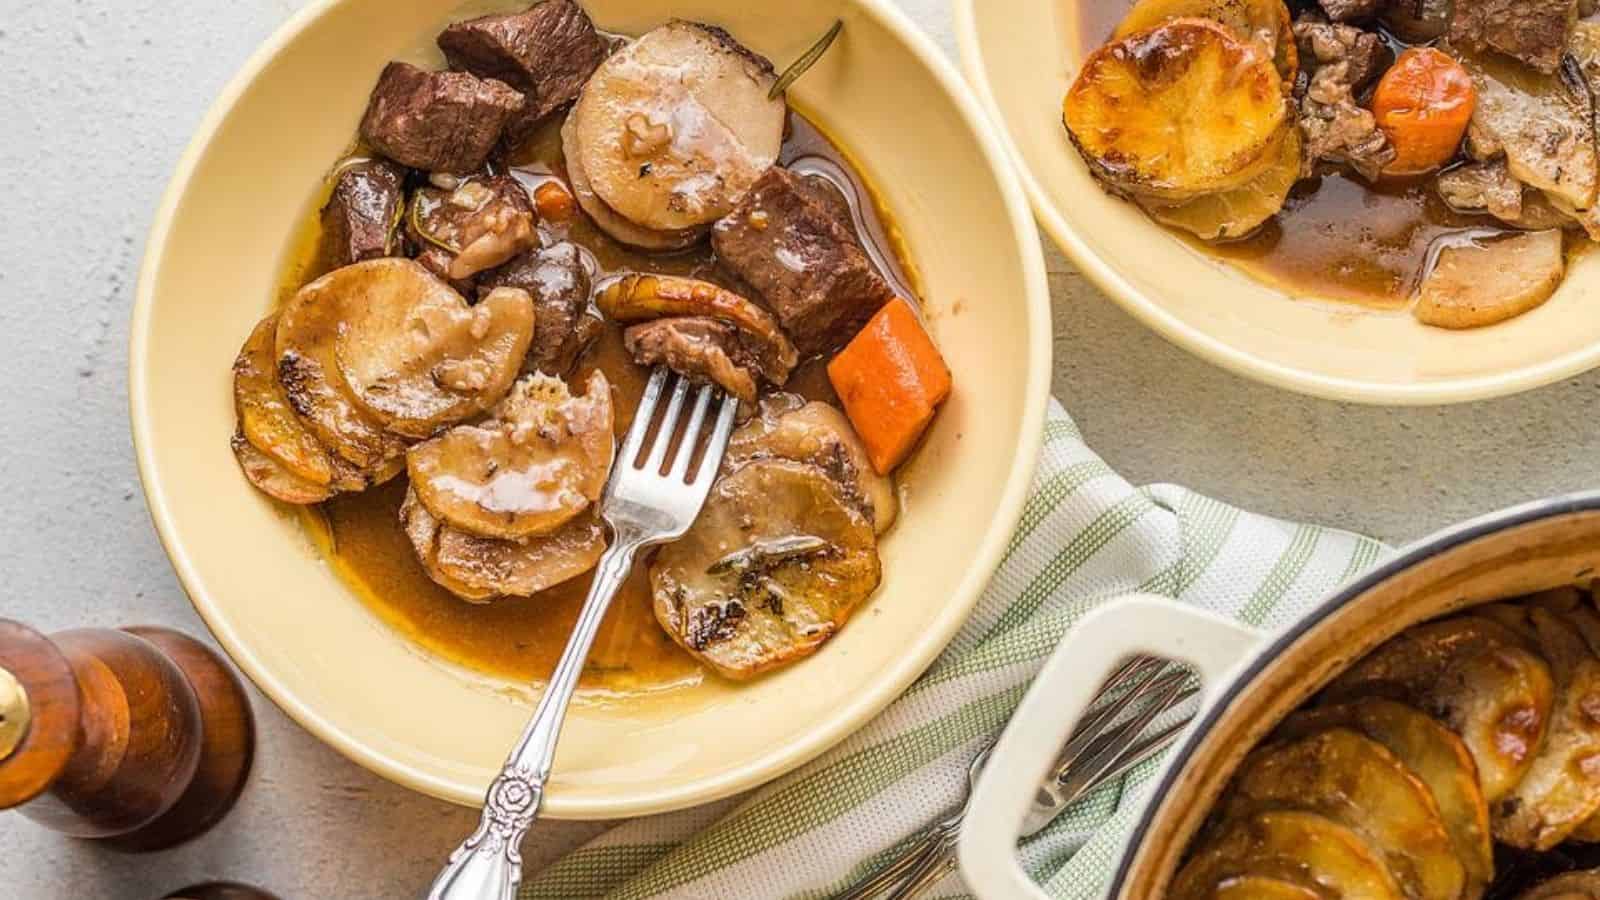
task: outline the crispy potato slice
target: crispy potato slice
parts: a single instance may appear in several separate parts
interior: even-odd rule
[[[380,258],[342,267],[302,288],[283,310],[277,337],[280,377],[296,409],[320,438],[361,467],[404,450],[400,435],[425,438],[444,426],[485,410],[506,395],[532,339],[534,317],[532,297],[519,289],[497,289],[474,308],[442,281],[409,259]]]
[[[847,501],[841,488],[818,467],[783,459],[761,459],[749,463],[717,481],[698,519],[682,539],[663,548],[649,567],[657,621],[680,645],[724,676],[743,680],[810,655],[836,632],[880,582],[881,566],[871,521]]]
[[[646,274],[630,274],[612,281],[596,296],[596,305],[608,319],[620,322],[635,322],[670,316],[704,316],[733,324],[755,340],[761,360],[762,373],[780,387],[798,363],[797,350],[771,314],[748,299],[709,282],[678,276]]]
[[[457,427],[412,448],[406,457],[413,490],[432,514],[450,525],[476,535],[513,540],[551,533],[589,508],[599,497],[608,476],[614,453],[614,415],[609,382],[598,369],[589,376],[584,395],[573,396],[561,379],[539,373],[520,380],[487,422]]]
[[[1288,106],[1279,76],[1268,54],[1215,21],[1188,18],[1175,20],[1099,48],[1086,61],[1064,102],[1064,122],[1075,144],[1093,172],[1109,186],[1129,194],[1176,202],[1245,185],[1279,159],[1278,145],[1286,133]]]
[[[893,524],[899,507],[892,475],[879,475],[871,465],[867,450],[841,410],[820,401],[808,402],[795,394],[775,393],[762,398],[758,414],[731,435],[722,471],[728,472],[756,458],[780,458],[813,464],[822,469],[844,489],[848,499],[872,520],[876,534],[882,535]]]
[[[235,409],[240,431],[255,448],[270,457],[296,478],[318,485],[328,485],[334,478],[333,460],[329,451],[301,421],[292,408],[277,375],[274,350],[279,316],[275,313],[261,320],[253,329],[233,364]]]
[[[1226,897],[1250,898],[1260,895],[1239,892],[1241,884],[1266,879],[1311,890],[1314,897],[1330,896],[1368,900],[1397,900],[1405,896],[1382,858],[1356,830],[1317,813],[1275,809],[1225,823],[1203,843],[1176,876],[1171,891],[1171,900],[1203,900]]]
[[[1547,880],[1519,895],[1518,900],[1600,900],[1600,870],[1586,870],[1566,873]]]
[[[1487,326],[1518,316],[1543,304],[1553,295],[1564,279],[1566,265],[1561,230],[1552,230],[1517,234],[1484,242],[1473,240],[1445,247],[1422,283],[1413,312],[1418,321],[1437,327],[1459,329]]]
[[[336,350],[342,328],[342,311],[348,269],[376,264],[416,265],[408,261],[384,259],[343,267],[301,288],[280,313],[275,346],[276,372],[291,406],[311,432],[331,451],[360,468],[372,468],[404,453],[405,444],[400,436],[389,432],[357,404],[340,371]]]
[[[591,509],[550,533],[515,542],[483,537],[446,526],[440,529],[436,553],[436,565],[441,572],[453,581],[473,590],[508,596],[532,596],[593,569],[607,546],[605,528]]]
[[[591,511],[569,522],[551,534],[518,541],[509,541],[472,535],[439,522],[416,497],[415,491],[408,491],[400,510],[402,523],[419,561],[433,581],[468,602],[484,602],[500,596],[532,596],[593,569],[607,545],[605,528]]]
[[[342,332],[335,348],[341,371],[359,407],[390,430],[412,438],[425,438],[444,427],[487,410],[505,396],[517,376],[533,336],[535,317],[532,295],[519,288],[495,288],[474,307],[440,279],[404,260],[383,260],[384,267],[347,275],[338,288],[343,295]]]
[[[770,62],[746,49],[723,30],[693,22],[675,21],[647,32],[604,62],[589,79],[570,116],[574,154],[594,192],[623,219],[656,231],[678,231],[706,225],[727,214],[767,168],[776,163],[782,142],[787,106],[783,99],[767,97],[776,77]]]
[[[1397,757],[1433,793],[1455,851],[1468,872],[1469,896],[1477,896],[1495,876],[1488,806],[1477,780],[1477,771],[1465,743],[1451,731],[1415,707],[1379,698],[1366,698],[1349,703],[1302,710],[1285,721],[1276,734],[1283,739],[1293,739],[1335,727],[1348,728],[1378,742]]]
[[[1418,707],[1461,736],[1473,756],[1484,795],[1491,808],[1521,781],[1546,735],[1554,700],[1554,681],[1548,664],[1517,633],[1490,619],[1468,615],[1427,623],[1404,631],[1355,664],[1329,686],[1322,695],[1329,702],[1343,702],[1377,695]]]
[[[1495,619],[1533,642],[1550,666],[1554,678],[1555,698],[1548,731],[1522,780],[1493,806],[1495,836],[1508,845],[1527,849],[1548,850],[1567,838],[1600,809],[1600,719],[1589,712],[1600,709],[1600,662],[1582,636],[1578,623],[1561,612],[1554,597],[1520,604],[1494,604],[1475,613]]]
[[[230,440],[230,446],[242,470],[252,485],[275,499],[294,505],[308,505],[318,503],[331,497],[336,491],[328,484],[318,484],[293,473],[275,459],[257,448],[241,433],[236,433]]]
[[[1298,49],[1293,33],[1290,12],[1283,0],[1139,0],[1113,32],[1113,40],[1120,40],[1178,18],[1197,18],[1213,20],[1229,28],[1237,35],[1253,42],[1273,56],[1274,63],[1285,86],[1292,85],[1299,68]]]
[[[1432,793],[1402,762],[1379,743],[1347,728],[1330,728],[1310,736],[1259,748],[1244,760],[1224,806],[1228,818],[1242,818],[1268,809],[1293,808],[1320,813],[1363,834],[1386,862],[1407,896],[1421,900],[1458,900],[1467,884],[1465,867],[1457,857]]]
[[[1299,180],[1302,167],[1303,142],[1297,129],[1290,129],[1280,144],[1278,160],[1257,178],[1241,187],[1219,193],[1206,195],[1175,206],[1170,206],[1142,199],[1140,205],[1161,223],[1189,232],[1205,241],[1228,241],[1247,237],[1276,215],[1283,207],[1293,187]]]
[[[438,564],[438,540],[441,526],[438,520],[418,501],[414,490],[408,489],[402,503],[399,514],[403,529],[412,545],[415,555],[430,579],[459,597],[470,602],[484,602],[496,596],[496,591],[476,588],[455,579],[441,569]]]

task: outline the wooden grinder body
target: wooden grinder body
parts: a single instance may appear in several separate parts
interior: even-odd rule
[[[0,680],[8,676],[20,690],[25,731],[10,749],[0,740],[0,809],[12,809],[53,830],[128,851],[158,850],[194,837],[216,823],[230,809],[244,785],[253,755],[254,729],[248,699],[238,679],[212,651],[186,635],[165,628],[73,629],[46,637],[18,623],[0,619]]]

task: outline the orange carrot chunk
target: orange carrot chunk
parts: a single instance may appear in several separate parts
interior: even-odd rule
[[[534,199],[536,208],[543,220],[559,222],[571,218],[574,208],[575,200],[569,191],[557,181],[546,181],[535,188]]]
[[[1476,106],[1476,90],[1471,76],[1460,63],[1442,51],[1432,48],[1415,48],[1404,51],[1380,81],[1373,96],[1372,111],[1379,127],[1389,138],[1397,153],[1397,158],[1384,169],[1385,174],[1401,176],[1422,174],[1435,170],[1455,158]]]
[[[879,474],[888,474],[906,458],[932,419],[936,408],[951,393],[951,375],[941,355],[907,301],[897,298],[888,302],[827,366],[829,378],[851,422],[866,447],[873,466]]]

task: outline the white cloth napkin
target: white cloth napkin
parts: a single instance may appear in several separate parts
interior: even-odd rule
[[[792,898],[826,898],[873,868],[921,827],[948,814],[962,796],[968,762],[984,740],[1001,730],[1041,664],[1076,621],[1099,603],[1134,590],[1164,595],[1270,629],[1286,625],[1330,590],[1377,562],[1386,551],[1380,543],[1357,535],[1250,514],[1172,485],[1134,488],[1087,448],[1066,412],[1052,401],[1036,480],[1007,555],[968,623],[920,681],[868,726],[810,764],[737,801],[624,823],[527,880],[520,894],[522,900]],[[1090,795],[1022,847],[1023,862],[1051,895],[1064,898],[1100,897],[1142,800],[1142,786],[1160,767],[1155,759]],[[959,874],[953,874],[931,896],[967,896]]]

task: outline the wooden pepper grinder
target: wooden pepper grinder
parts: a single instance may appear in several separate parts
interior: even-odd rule
[[[18,623],[0,618],[0,810],[15,808],[23,815],[58,832],[134,852],[164,849],[198,835],[219,821],[233,805],[246,781],[254,750],[254,725],[247,694],[229,667],[204,645],[177,631],[153,627],[73,629],[47,637]]]

